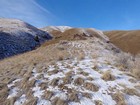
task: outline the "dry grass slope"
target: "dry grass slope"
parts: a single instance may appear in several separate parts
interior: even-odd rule
[[[132,31],[107,31],[103,33],[108,36],[113,44],[114,44],[123,50],[123,51],[133,53],[131,54],[136,54],[140,53],[140,30],[136,30]]]

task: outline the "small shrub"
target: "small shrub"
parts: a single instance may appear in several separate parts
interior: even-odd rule
[[[39,42],[39,37],[36,35],[34,38],[35,41],[38,42]]]

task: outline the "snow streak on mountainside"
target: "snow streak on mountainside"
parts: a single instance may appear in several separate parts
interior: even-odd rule
[[[48,32],[42,31],[34,27],[29,24],[19,20],[15,19],[10,19],[0,18],[0,59],[11,56],[17,54],[22,53],[26,51],[28,51],[33,49],[37,46],[38,46],[46,40],[48,40],[52,37],[47,33]]]
[[[44,31],[50,32],[55,30],[58,31],[63,32],[72,28],[73,27],[65,26],[50,26],[42,28]]]

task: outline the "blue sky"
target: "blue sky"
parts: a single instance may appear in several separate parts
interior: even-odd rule
[[[103,30],[127,30],[140,29],[140,0],[0,0],[0,17],[11,18],[15,18],[20,19],[38,27],[42,27],[52,25],[58,26],[63,25],[75,27],[91,27]]]

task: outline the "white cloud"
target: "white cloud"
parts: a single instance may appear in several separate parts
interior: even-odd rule
[[[41,26],[42,24],[46,24],[46,26],[49,22],[49,18],[52,14],[45,8],[44,8],[38,4],[35,0],[0,0],[0,17],[11,18],[17,18],[25,21],[37,26]]]

